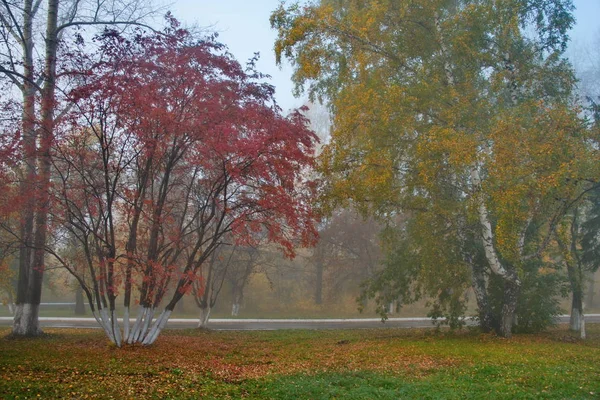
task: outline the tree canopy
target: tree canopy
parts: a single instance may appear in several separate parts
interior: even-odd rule
[[[318,140],[299,109],[284,116],[273,99],[274,89],[255,68],[253,59],[244,68],[212,36],[198,36],[180,27],[177,21],[168,14],[168,25],[163,32],[149,32],[139,28],[128,34],[109,27],[94,39],[95,52],[91,53],[80,36],[63,60],[64,72],[78,81],[64,97],[71,105],[55,124],[48,156],[51,184],[43,188],[47,197],[48,239],[40,250],[46,253],[47,261],[67,268],[84,290],[95,318],[117,346],[127,343],[152,344],[166,323],[177,302],[196,285],[204,286],[200,274],[204,265],[219,246],[226,244],[252,245],[257,231],[291,258],[297,246],[310,245],[315,241],[316,231],[313,225],[316,217],[310,202],[315,187],[306,174],[314,164],[314,148]],[[117,319],[117,298],[123,298],[124,312],[122,330]],[[138,304],[136,323],[129,324],[129,309]],[[161,315],[153,322],[155,311],[163,307]]]
[[[394,226],[395,214],[410,213],[415,221],[400,228],[400,237],[432,235],[425,240],[414,243],[403,257],[415,258],[423,277],[438,277],[443,265],[462,266],[472,273],[455,272],[468,282],[469,274],[477,296],[483,326],[509,337],[526,263],[541,256],[559,219],[580,188],[578,178],[586,174],[594,155],[586,139],[586,129],[570,99],[575,78],[568,63],[562,56],[573,20],[570,0],[540,1],[525,0],[459,1],[323,0],[314,4],[281,6],[271,15],[271,25],[279,31],[275,49],[279,61],[285,56],[293,62],[298,92],[306,88],[311,96],[327,101],[334,116],[331,142],[325,147],[319,163],[327,179],[327,198],[332,207],[350,202],[366,213],[374,213]],[[501,316],[491,316],[487,299],[490,274],[499,278],[504,288]],[[452,277],[443,280],[450,288]]]

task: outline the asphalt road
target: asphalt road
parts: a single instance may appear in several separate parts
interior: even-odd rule
[[[363,319],[211,319],[208,324],[208,329],[221,330],[271,330],[294,329],[355,329],[378,328],[424,328],[433,326],[430,318],[390,318],[383,324],[379,318],[365,318]],[[100,327],[93,318],[68,318],[40,317],[42,327],[94,328]],[[177,329],[197,328],[198,320],[192,319],[170,319],[166,328]],[[592,323],[600,323],[600,314],[588,314],[585,322]],[[12,326],[13,317],[0,317],[0,326]],[[564,315],[559,318],[559,323],[568,323],[569,315]],[[466,323],[472,324],[471,320]]]

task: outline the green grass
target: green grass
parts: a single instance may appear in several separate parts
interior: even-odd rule
[[[99,330],[48,329],[46,336],[35,339],[8,339],[9,329],[0,329],[0,399],[29,398],[128,398],[185,399],[210,398],[288,399],[600,399],[600,325],[589,325],[590,339],[584,342],[572,339],[564,327],[536,335],[518,335],[508,340],[471,331],[456,332],[403,329],[299,331],[225,332],[190,330],[166,331],[152,347],[130,346],[120,349],[110,345]]]

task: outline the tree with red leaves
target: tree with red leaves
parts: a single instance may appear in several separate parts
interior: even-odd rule
[[[62,96],[71,79],[61,74],[61,60],[70,34],[75,30],[81,33],[87,28],[92,29],[99,26],[118,26],[124,29],[128,26],[141,24],[155,9],[153,1],[127,0],[112,2],[85,0],[24,0],[22,1],[0,1],[0,84],[8,84],[7,88],[3,87],[2,118],[18,119],[17,126],[0,133],[0,141],[5,142],[5,135],[11,136],[17,131],[18,143],[10,165],[11,176],[0,184],[18,186],[18,195],[2,193],[4,200],[12,205],[4,216],[17,213],[16,224],[1,224],[17,244],[19,268],[16,295],[16,310],[12,334],[19,336],[35,336],[41,333],[38,316],[45,265],[49,217],[49,195],[48,188],[51,184],[51,148],[55,138],[55,131],[64,113],[64,107],[69,107]],[[16,108],[5,114],[5,103],[15,99]],[[0,152],[3,163],[7,163],[6,152]]]
[[[69,126],[64,126],[52,154],[56,179],[51,191],[54,246],[46,249],[77,278],[87,296],[94,315],[109,337],[118,346],[127,343],[152,344],[167,322],[177,302],[191,290],[201,268],[215,250],[227,240],[247,245],[256,232],[262,232],[289,256],[294,256],[294,246],[314,244],[316,234],[314,226],[315,215],[310,205],[315,186],[307,179],[317,138],[307,127],[307,121],[298,110],[284,117],[273,99],[274,90],[254,68],[254,60],[244,70],[215,38],[196,38],[173,21],[165,32],[148,34],[139,30],[133,37],[125,37],[113,30],[106,30],[97,40],[99,47],[97,60],[82,77],[86,82],[71,94],[76,103]],[[123,331],[117,322],[116,300],[122,290],[124,300]],[[134,297],[139,308],[134,324],[129,324],[129,311]],[[66,250],[67,238],[77,241],[78,254]],[[166,303],[160,315],[152,321],[162,302]]]

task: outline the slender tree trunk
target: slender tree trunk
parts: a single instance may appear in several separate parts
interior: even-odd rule
[[[209,321],[211,311],[211,307],[207,305],[205,306],[200,308],[200,314],[199,319],[198,328],[207,328],[207,325]]]
[[[577,221],[577,213],[574,213],[571,225],[571,241],[569,249],[556,234],[556,239],[559,246],[565,254],[565,262],[572,295],[572,299],[570,321],[570,329],[576,332],[580,332],[581,337],[585,339],[585,322],[583,310],[584,286],[584,272],[582,269],[581,263],[577,253],[577,244],[576,240],[579,229]]]
[[[79,285],[76,289],[75,294],[75,307],[74,311],[75,315],[85,315],[85,308],[83,292],[82,288]]]
[[[391,301],[388,306],[388,314],[394,314],[396,309],[395,305],[395,301]]]
[[[506,279],[504,287],[504,299],[501,314],[501,318],[499,331],[499,335],[506,338],[510,338],[512,335],[512,328],[515,322],[515,313],[520,292],[520,283],[515,279],[510,280]]]
[[[316,271],[315,294],[315,304],[320,305],[323,303],[322,295],[323,291],[323,280],[324,268],[323,263],[321,257],[317,257],[319,258],[315,264]]]
[[[489,302],[486,283],[483,266],[476,264],[470,260],[472,276],[472,285],[475,295],[477,303],[480,328],[485,333],[492,331],[494,328],[494,323]]]
[[[587,300],[586,304],[590,307],[594,307],[595,305],[595,287],[596,283],[595,280],[596,278],[595,273],[590,273],[589,278],[589,284],[587,292]]]
[[[243,287],[240,287],[236,285],[233,289],[233,295],[232,310],[231,315],[235,317],[239,315],[240,306],[242,302],[243,298]]]
[[[59,0],[48,0],[47,25],[45,43],[46,48],[44,78],[44,83],[41,102],[41,128],[39,144],[39,154],[38,201],[37,212],[35,220],[35,229],[32,279],[31,283],[32,297],[32,304],[39,308],[41,297],[43,277],[45,266],[45,251],[49,206],[49,190],[51,163],[50,149],[53,141],[54,123],[55,93],[56,61],[56,55],[58,43],[57,28]]]
[[[467,240],[463,234],[461,239],[463,243],[463,259],[471,269],[472,287],[476,298],[480,328],[485,334],[493,330],[495,325],[490,306],[488,294],[488,287],[485,272],[485,266],[475,262],[472,254],[467,250],[465,248]],[[464,225],[463,223],[460,230],[464,229]]]
[[[570,330],[575,331],[579,331],[580,322],[581,314],[580,312],[582,305],[581,297],[579,293],[573,292],[572,297],[571,307],[570,320]]]
[[[585,323],[584,306],[582,298],[584,294],[579,291],[573,291],[571,308],[570,321],[570,330],[575,332],[579,332],[581,339],[586,339]]]
[[[166,325],[170,317],[172,310],[168,309],[165,309],[156,320],[142,341],[142,345],[149,345],[153,344],[160,334]]]
[[[504,283],[505,292],[501,314],[501,320],[499,325],[498,334],[503,337],[510,338],[512,335],[512,326],[515,320],[515,312],[520,292],[521,283],[516,272],[512,266],[504,265],[497,254],[494,242],[494,235],[491,222],[485,200],[480,193],[475,193],[478,204],[477,206],[480,225],[482,242],[487,260],[490,267],[491,271],[502,279]],[[477,192],[481,191],[481,179],[476,166],[472,166],[471,171],[471,175],[473,186]]]

